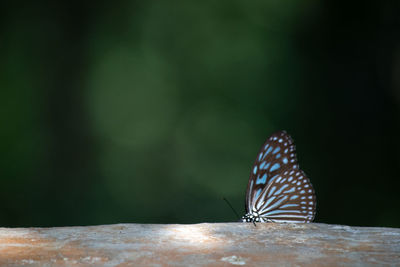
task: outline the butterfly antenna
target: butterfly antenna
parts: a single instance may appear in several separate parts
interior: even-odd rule
[[[238,220],[240,219],[240,216],[239,215],[230,203],[224,196],[223,199],[225,201],[235,214]]]

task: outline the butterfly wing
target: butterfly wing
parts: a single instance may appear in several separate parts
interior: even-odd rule
[[[287,170],[280,174],[273,177],[262,191],[260,195],[254,200],[254,205],[252,208],[265,221],[280,222],[310,222],[314,219],[316,206],[316,199],[313,187],[303,171],[292,169],[291,171]]]
[[[271,135],[263,145],[259,152],[252,168],[246,193],[246,213],[252,212],[256,200],[271,181],[271,179],[281,173],[294,169],[298,169],[297,159],[296,158],[295,147],[292,138],[284,131],[280,131]]]

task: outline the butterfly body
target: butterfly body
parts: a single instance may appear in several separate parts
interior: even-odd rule
[[[313,187],[303,171],[299,169],[297,161],[295,147],[292,138],[284,131],[280,131],[270,136],[260,149],[252,169],[249,180],[246,193],[246,213],[242,218],[242,222],[302,222],[306,223],[310,222],[314,219],[316,206],[316,199]]]

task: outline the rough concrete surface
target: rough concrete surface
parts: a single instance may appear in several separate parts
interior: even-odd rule
[[[40,228],[0,228],[0,266],[236,266],[241,265],[248,266],[400,266],[400,229],[392,228],[353,227],[337,225],[317,224],[287,224],[259,223],[255,226],[250,223],[204,223],[188,225],[125,224],[78,227]]]

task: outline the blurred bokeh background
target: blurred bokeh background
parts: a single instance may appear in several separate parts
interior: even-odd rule
[[[40,1],[4,2],[0,6],[0,204],[0,226],[57,226],[102,224],[127,222],[146,223],[186,223],[236,221],[236,217],[221,197],[226,197],[240,213],[244,213],[244,198],[251,166],[261,145],[270,134],[281,129],[287,130],[296,142],[300,166],[309,175],[317,194],[317,222],[354,225],[400,227],[400,144],[400,10],[399,1],[193,1],[118,1],[103,3],[88,1]]]

